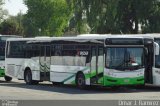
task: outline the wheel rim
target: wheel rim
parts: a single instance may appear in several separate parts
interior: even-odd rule
[[[78,83],[78,85],[82,85],[82,78],[79,78]]]
[[[78,85],[80,86],[84,85],[84,78],[81,76],[79,76],[78,81]]]

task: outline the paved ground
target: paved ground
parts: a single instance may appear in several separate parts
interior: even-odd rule
[[[148,86],[144,88],[134,89],[136,88],[130,87],[123,87],[116,90],[110,89],[112,88],[107,88],[93,87],[88,90],[81,90],[73,86],[68,86],[64,85],[58,86],[54,86],[49,82],[45,82],[41,83],[38,85],[27,85],[23,82],[25,81],[20,81],[15,79],[11,82],[9,83],[5,82],[3,78],[0,78],[0,100],[4,99],[11,100],[142,100],[140,99],[147,100],[160,100],[160,87]]]

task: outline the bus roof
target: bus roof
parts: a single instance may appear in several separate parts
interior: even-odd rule
[[[117,35],[119,34],[115,35],[105,34],[101,35],[95,34],[93,36],[93,34],[90,36],[84,36],[70,37],[44,37],[30,38],[11,38],[6,40],[9,41],[28,41],[43,42],[51,41],[64,40],[68,41],[81,40],[104,40],[108,38],[121,38],[125,39],[130,38],[142,38],[140,39],[148,38],[152,39],[152,38],[151,36],[147,36],[146,34],[146,36],[136,35],[137,34],[127,35],[128,34],[124,35]]]
[[[128,36],[130,36],[134,35],[138,37],[138,36],[145,37],[152,37],[153,39],[156,38],[160,38],[160,33],[148,33],[146,34],[128,34]]]
[[[158,33],[153,33],[151,34],[146,34],[149,36],[156,38],[160,38],[160,34]]]
[[[12,36],[10,37],[15,36],[22,37],[18,35],[1,35],[0,33],[0,38],[2,36],[7,37],[5,36],[9,37]]]

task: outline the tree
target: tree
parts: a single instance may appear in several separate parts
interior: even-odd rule
[[[4,4],[4,0],[0,0],[0,24],[2,22],[4,17],[8,15],[8,11],[3,9],[2,6]]]
[[[0,33],[3,35],[22,35],[23,28],[19,26],[19,24],[14,18],[16,17],[12,17],[8,18],[8,19],[3,21],[0,25]]]
[[[160,19],[159,21],[160,17],[160,2],[157,2],[158,0],[157,1],[155,0],[153,1],[152,2],[152,7],[150,7],[150,11],[148,11],[149,15],[147,15],[146,19],[143,23],[142,26],[142,30],[143,32],[141,33],[160,33]]]
[[[51,36],[56,35],[54,36],[59,36],[63,34],[65,30],[65,29],[68,25],[68,21],[69,21],[72,14],[71,5],[72,4],[67,4],[70,2],[67,0],[24,0],[26,5],[27,5],[28,9],[28,11],[27,16],[26,16],[31,23],[34,28],[34,36],[40,35]]]
[[[148,18],[152,13],[154,6],[158,4],[157,0],[146,0],[148,1],[144,0],[122,0],[124,1],[120,1],[118,7],[118,19],[120,23],[119,24],[120,27],[122,32],[125,33],[138,33],[138,29],[140,29],[142,28],[138,25],[145,26],[146,26],[148,22]]]
[[[160,14],[160,2],[157,0],[74,0],[74,5],[77,28],[80,29],[82,26],[84,22],[84,16],[86,20],[87,18],[87,23],[91,29],[91,33],[139,33],[139,29],[142,29],[142,33],[149,32],[160,32],[159,22]],[[81,33],[81,31],[79,30],[78,31]]]
[[[76,21],[78,29],[83,25],[82,23],[86,21],[84,20],[88,21],[86,23],[88,24],[91,30],[90,34],[91,33],[106,33],[117,32],[118,28],[117,30],[118,27],[116,21],[117,23],[117,5],[119,1],[120,0],[106,0],[108,1],[102,0],[75,0],[74,2]],[[80,29],[79,32],[80,33],[81,33]]]
[[[24,36],[27,37],[33,37],[37,35],[40,35],[39,29],[35,27],[33,23],[31,18],[27,17],[27,15],[24,15],[22,20],[22,24],[24,32]]]
[[[3,16],[3,12],[2,8],[3,2],[4,1],[0,0],[0,23],[2,20]]]

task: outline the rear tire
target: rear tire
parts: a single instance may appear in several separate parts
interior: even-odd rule
[[[39,83],[39,81],[36,81],[32,80],[32,74],[30,70],[26,70],[24,74],[24,79],[27,85],[35,85]]]
[[[11,77],[7,76],[5,76],[4,79],[8,82],[9,82],[13,79]]]
[[[79,73],[76,78],[76,83],[77,87],[81,89],[85,89],[86,88],[85,77],[83,73]]]

